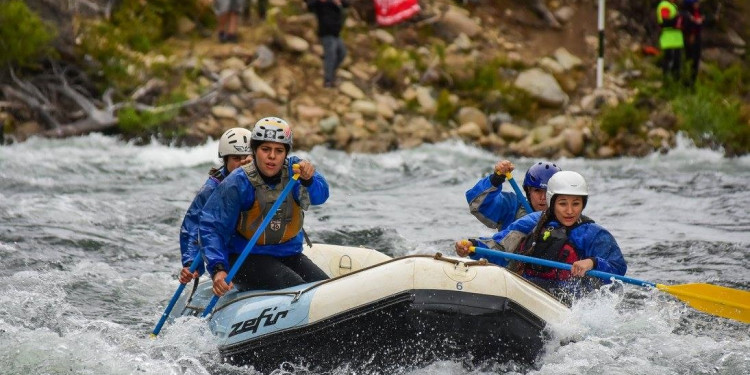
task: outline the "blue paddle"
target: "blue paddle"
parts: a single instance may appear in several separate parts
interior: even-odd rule
[[[297,182],[299,177],[299,173],[295,173],[292,177],[292,180],[287,184],[277,200],[276,200],[256,231],[228,273],[225,279],[225,283],[229,284],[238,271],[245,259],[251,252],[257,241],[262,234],[281,204],[285,199],[288,194]],[[201,315],[205,317],[210,314],[220,297],[215,294]]]
[[[644,287],[652,287],[670,294],[687,303],[695,309],[714,315],[743,322],[750,323],[750,292],[726,287],[703,283],[696,283],[677,285],[665,285],[595,270],[589,270],[585,274],[606,280],[614,278],[623,282]],[[571,270],[573,265],[564,263],[485,248],[471,246],[470,251],[482,256],[498,256],[509,259],[550,267],[567,270]]]
[[[528,215],[529,214],[534,212],[532,208],[521,190],[512,176],[511,172],[507,172],[505,175],[508,182],[509,182],[516,194],[520,199]]]
[[[151,337],[154,338],[158,335],[162,327],[166,321],[169,315],[185,287],[187,283],[181,283],[175,292],[167,307],[161,317],[151,334]],[[189,271],[191,274],[195,272],[200,263],[204,262],[201,257],[201,250],[199,249],[194,259],[193,260]]]

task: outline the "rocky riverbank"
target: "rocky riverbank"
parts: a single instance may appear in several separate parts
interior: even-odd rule
[[[394,28],[376,28],[359,7],[349,10],[343,37],[350,52],[340,71],[337,88],[322,88],[322,49],[315,34],[317,20],[296,3],[274,0],[265,21],[253,18],[241,26],[239,44],[220,44],[215,37],[191,38],[197,26],[187,18],[179,19],[180,34],[166,42],[167,48],[139,55],[145,69],[131,74],[141,83],[131,94],[132,100],[178,90],[186,96],[174,118],[154,129],[171,134],[165,140],[182,144],[196,144],[219,136],[225,129],[236,126],[250,127],[260,117],[271,115],[287,118],[293,124],[296,148],[307,149],[319,144],[352,152],[375,153],[457,138],[500,153],[526,156],[603,158],[624,155],[639,156],[674,146],[678,120],[670,108],[656,108],[639,123],[621,130],[601,128],[601,112],[633,101],[639,90],[631,82],[659,71],[651,60],[642,57],[645,30],[631,31],[639,22],[613,7],[607,11],[607,61],[602,88],[594,88],[597,45],[595,1],[556,1],[546,3],[558,24],[551,28],[526,7],[511,1],[477,1],[466,4],[446,0],[424,1],[420,18]],[[728,66],[739,62],[746,53],[745,41],[733,30],[722,35],[727,40],[723,47],[710,47],[705,55],[716,63]],[[14,120],[13,131],[5,136],[20,141],[33,134],[56,135],[37,120]],[[171,79],[153,75],[155,66],[169,66]],[[154,136],[148,131],[135,136],[146,139]],[[115,122],[103,130],[118,129]],[[660,80],[649,83],[658,88]],[[7,121],[10,113],[0,113]]]

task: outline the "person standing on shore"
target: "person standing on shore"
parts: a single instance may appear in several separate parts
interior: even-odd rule
[[[239,16],[243,11],[245,7],[245,0],[214,0],[214,10],[218,19],[218,40],[222,43],[234,43],[238,42],[238,37],[237,33],[239,20]]]
[[[307,7],[312,12],[316,14],[318,25],[318,33],[324,52],[323,60],[324,76],[324,87],[331,88],[336,86],[336,71],[346,56],[347,50],[340,36],[344,20],[344,8],[349,6],[349,0],[306,0]]]
[[[663,0],[658,4],[656,12],[657,22],[661,28],[659,42],[660,47],[663,53],[662,67],[663,75],[665,80],[670,78],[674,81],[678,81],[681,73],[681,62],[684,45],[683,34],[681,30],[682,26],[682,18],[676,4],[676,0]]]
[[[701,13],[700,9],[699,0],[684,0],[683,5],[684,5],[683,16],[684,23],[683,34],[685,49],[686,60],[690,67],[689,85],[693,86],[697,78],[702,50],[702,42],[701,33],[704,21],[704,17]]]

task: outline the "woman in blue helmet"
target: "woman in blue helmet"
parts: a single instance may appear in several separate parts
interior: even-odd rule
[[[514,166],[508,159],[497,162],[492,174],[479,180],[474,187],[466,191],[466,197],[471,213],[481,222],[490,228],[501,230],[507,228],[513,221],[528,214],[521,203],[522,197],[517,197],[515,193],[502,191],[502,184],[506,178],[506,173],[514,171]],[[530,167],[525,174],[523,185],[526,197],[534,211],[540,211],[548,208],[545,196],[547,188],[547,182],[553,174],[561,170],[558,166],[549,162],[538,162]]]
[[[186,283],[197,277],[205,271],[202,263],[194,273],[190,273],[189,269],[197,253],[199,244],[198,237],[198,227],[200,214],[206,202],[215,189],[224,178],[235,169],[246,163],[246,158],[251,154],[250,141],[251,134],[250,130],[243,128],[233,128],[226,131],[220,138],[218,148],[218,157],[222,159],[223,163],[222,167],[210,169],[208,178],[189,206],[182,223],[180,230],[180,240],[181,262],[183,266],[179,279],[182,284]]]
[[[232,280],[240,291],[254,289],[274,290],[329,278],[326,274],[302,253],[304,211],[311,205],[319,205],[325,202],[329,195],[329,187],[323,176],[316,171],[312,163],[289,155],[292,143],[292,132],[287,122],[277,117],[267,117],[258,121],[252,131],[250,144],[253,154],[253,162],[243,165],[224,179],[205,204],[200,218],[199,231],[208,270],[212,274],[213,292],[220,297],[230,290],[232,285],[225,282],[227,274],[257,230],[261,229],[260,224],[267,215],[274,215]],[[286,185],[293,182],[292,175],[299,172],[299,184],[294,187],[276,212],[269,212]],[[292,165],[299,164],[298,169]]]
[[[546,195],[548,209],[532,213],[521,218],[491,237],[456,241],[455,247],[458,256],[469,256],[469,246],[485,247],[571,264],[571,271],[552,268],[517,262],[509,262],[500,256],[488,257],[488,261],[508,268],[550,292],[566,302],[599,286],[599,280],[583,276],[587,271],[592,269],[608,273],[624,275],[627,269],[627,264],[615,239],[607,230],[582,214],[588,199],[588,187],[586,181],[578,172],[562,171],[553,175],[549,180]],[[475,254],[471,258],[479,258]]]

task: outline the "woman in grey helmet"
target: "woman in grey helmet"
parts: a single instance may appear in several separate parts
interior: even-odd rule
[[[262,234],[232,280],[239,290],[260,289],[273,290],[328,278],[326,274],[302,253],[304,211],[311,205],[323,204],[329,196],[328,184],[322,175],[316,171],[312,163],[289,154],[292,144],[292,132],[288,122],[276,117],[267,117],[258,121],[252,130],[251,143],[254,160],[231,173],[217,188],[206,203],[201,215],[199,229],[208,269],[212,276],[214,294],[221,296],[230,290],[232,285],[225,282],[227,274],[257,230],[263,230]],[[294,186],[277,211],[272,213],[270,209],[286,185],[294,182],[291,178],[294,173],[299,173],[299,184]],[[267,215],[273,215],[273,220],[264,228],[260,228],[260,224]]]

